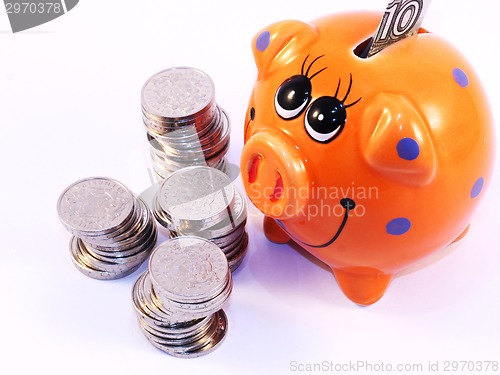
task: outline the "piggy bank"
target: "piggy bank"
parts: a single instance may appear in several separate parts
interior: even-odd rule
[[[478,77],[471,66],[453,46],[438,36],[423,29],[416,35],[393,44],[368,59],[360,57],[381,19],[381,15],[368,12],[351,12],[324,17],[310,23],[282,21],[265,28],[253,38],[252,49],[258,72],[245,120],[244,141],[240,165],[243,184],[250,200],[264,215],[264,233],[269,240],[280,244],[292,240],[330,267],[340,288],[349,299],[360,305],[370,305],[382,297],[395,274],[424,257],[454,242],[466,233],[473,214],[482,198],[491,179],[494,149],[492,121],[487,100]]]

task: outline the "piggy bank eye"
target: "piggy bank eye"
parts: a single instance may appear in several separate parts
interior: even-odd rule
[[[308,134],[316,141],[323,143],[327,143],[331,141],[341,133],[346,121],[346,110],[344,105],[337,97],[323,96],[314,101],[306,112],[305,119],[305,127]]]
[[[300,115],[308,103],[311,97],[311,92],[312,86],[309,78],[303,75],[296,75],[285,80],[277,90],[275,98],[275,108],[279,116],[286,120],[292,119]]]

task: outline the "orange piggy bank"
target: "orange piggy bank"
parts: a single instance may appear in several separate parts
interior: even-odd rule
[[[421,29],[418,34],[391,45],[370,58],[358,57],[376,30],[381,18],[379,14],[360,12],[328,16],[308,24],[296,21],[278,22],[258,33],[253,40],[253,52],[258,71],[245,122],[245,145],[242,152],[241,171],[246,193],[255,206],[265,214],[264,230],[268,239],[281,244],[292,240],[330,266],[338,283],[346,296],[357,304],[370,305],[382,297],[395,273],[460,238],[467,230],[473,214],[485,192],[492,173],[494,147],[492,121],[486,97],[475,71],[457,50],[440,37]]]

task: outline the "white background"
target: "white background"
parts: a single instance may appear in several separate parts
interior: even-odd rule
[[[261,217],[252,207],[248,227],[250,242],[248,256],[234,276],[234,291],[226,309],[230,328],[225,342],[210,355],[195,359],[181,359],[168,356],[150,345],[139,330],[131,303],[131,287],[139,272],[118,281],[96,281],[81,275],[71,264],[68,249],[69,236],[57,219],[56,200],[65,187],[78,179],[95,175],[113,177],[138,193],[150,186],[144,130],[140,118],[140,89],[147,78],[158,71],[175,66],[193,66],[207,72],[215,82],[217,101],[228,113],[233,123],[229,161],[239,165],[244,117],[256,71],[250,49],[251,37],[268,24],[285,19],[311,20],[327,14],[349,9],[385,10],[387,0],[273,1],[152,1],[84,0],[63,17],[17,35],[11,33],[6,13],[0,13],[0,141],[1,181],[0,339],[2,343],[0,365],[1,373],[30,373],[191,374],[278,374],[297,373],[298,365],[366,361],[372,364],[422,364],[425,371],[430,361],[444,367],[446,361],[500,361],[500,247],[497,237],[500,221],[499,180],[496,176],[465,240],[442,251],[398,276],[380,302],[362,309],[349,301],[340,291],[330,271],[309,256],[290,247],[269,244],[261,233]],[[486,1],[433,0],[423,26],[447,39],[460,48],[475,67],[487,90],[495,117],[499,118],[499,55],[496,10]]]

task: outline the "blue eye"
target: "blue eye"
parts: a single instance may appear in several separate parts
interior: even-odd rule
[[[312,87],[309,78],[303,75],[295,75],[284,81],[277,90],[275,98],[275,109],[279,116],[286,120],[292,119],[300,115],[306,107],[310,100]]]

